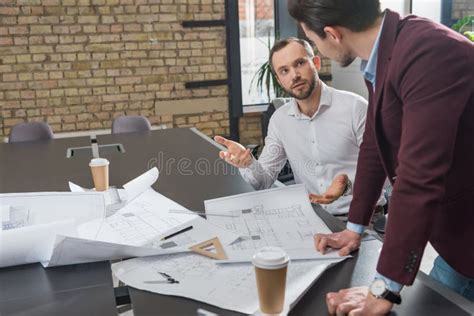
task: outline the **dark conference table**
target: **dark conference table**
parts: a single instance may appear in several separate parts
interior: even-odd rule
[[[110,185],[121,185],[152,167],[157,166],[161,173],[154,189],[192,210],[204,211],[204,200],[252,191],[252,187],[243,180],[236,169],[225,164],[218,158],[216,145],[195,129],[170,129],[150,132],[97,136],[99,145],[121,144],[125,152],[120,152],[117,146],[101,147],[100,155],[110,160]],[[94,263],[44,269],[38,264],[25,265],[0,269],[0,315],[117,315],[109,261]],[[92,183],[88,165],[91,155],[90,149],[77,150],[71,158],[66,158],[66,150],[70,147],[85,147],[90,145],[89,137],[78,137],[44,142],[0,145],[0,192],[66,191],[68,180],[85,187],[91,187]],[[369,284],[373,277],[381,243],[378,239],[364,242],[354,257],[330,268],[318,279],[291,311],[289,315],[326,315],[325,293],[342,288]],[[453,292],[439,285],[420,271],[414,285],[403,290],[403,305],[395,307],[393,315],[470,315],[474,313],[474,305]],[[190,299],[151,293],[131,288],[130,293],[134,316],[153,315],[195,315],[198,307],[221,315],[241,315]],[[315,206],[315,210],[333,231],[344,229],[342,222]]]

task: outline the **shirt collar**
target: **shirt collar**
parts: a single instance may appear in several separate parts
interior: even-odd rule
[[[312,118],[313,118],[317,115],[320,110],[322,106],[331,106],[332,100],[332,92],[328,86],[320,80],[319,79],[319,84],[321,84],[321,91],[320,104],[317,111],[316,112],[313,116]],[[293,98],[290,102],[291,102],[291,104],[288,110],[288,115],[293,116],[299,119],[304,118],[306,118],[311,119],[302,114],[298,106],[296,99]]]
[[[360,66],[360,68],[363,73],[365,79],[372,83],[373,87],[375,88],[377,66],[378,54],[378,50],[381,34],[382,32],[385,15],[384,15],[380,28],[370,55],[368,60],[362,60]]]

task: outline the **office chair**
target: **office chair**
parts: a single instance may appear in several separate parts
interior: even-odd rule
[[[262,128],[262,138],[265,139],[267,135],[268,127],[271,117],[276,110],[291,100],[291,98],[275,98],[269,105],[266,111],[262,113],[262,118],[261,122]],[[281,171],[278,176],[278,180],[283,183],[290,182],[294,180],[294,176],[290,164],[287,160],[287,162]],[[256,158],[258,157],[254,154],[258,151],[258,147],[256,148],[252,148],[252,152]]]
[[[121,116],[116,118],[115,118],[112,124],[112,134],[125,133],[137,132],[150,131],[151,129],[151,125],[148,119],[142,116]]]
[[[28,142],[34,141],[49,140],[53,139],[54,136],[51,127],[47,123],[43,122],[25,122],[14,125],[11,130],[9,136],[9,143]]]
[[[292,98],[276,98],[271,101],[266,111],[262,113],[262,135],[263,139],[265,139],[267,135],[268,127],[270,120],[271,117],[276,110],[288,102],[292,100]]]

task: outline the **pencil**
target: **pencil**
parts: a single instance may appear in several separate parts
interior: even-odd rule
[[[166,240],[180,234],[188,231],[192,229],[193,227],[194,226],[189,226],[171,234],[160,239],[162,240]]]

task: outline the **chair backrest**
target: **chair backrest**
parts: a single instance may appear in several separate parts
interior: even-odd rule
[[[270,120],[271,117],[276,110],[288,102],[292,100],[292,98],[276,98],[272,100],[267,109],[267,111],[263,112],[261,124],[262,126],[262,135],[263,139],[265,139],[267,135],[268,127]]]
[[[275,98],[269,105],[266,111],[262,113],[262,136],[265,141],[267,135],[268,127],[271,117],[276,110],[288,102],[292,100],[292,98]],[[288,160],[283,168],[280,172],[278,176],[278,181],[285,183],[289,183],[294,180],[294,176],[289,162]]]
[[[292,100],[294,98],[285,98],[279,97],[281,98],[276,98],[272,100],[272,103],[276,111],[279,107],[280,107]]]
[[[151,130],[151,125],[148,119],[142,116],[122,116],[114,119],[112,126],[112,134],[123,133],[138,132],[147,131]]]
[[[10,132],[9,139],[9,143],[25,142],[32,141],[48,140],[53,139],[54,136],[51,127],[47,123],[43,122],[25,122],[14,125]]]

